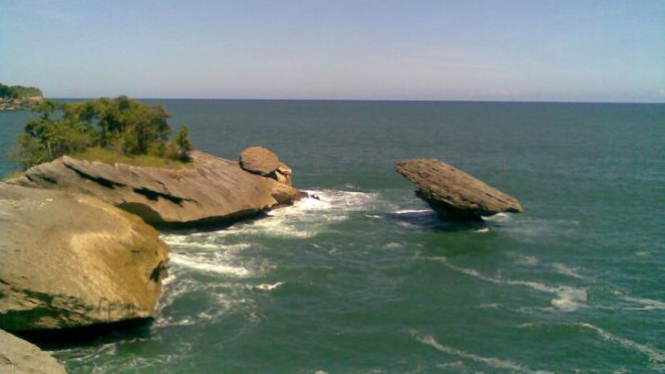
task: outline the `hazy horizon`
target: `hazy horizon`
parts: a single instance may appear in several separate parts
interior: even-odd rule
[[[0,68],[0,83],[39,86],[47,97],[78,98],[126,95],[139,98],[176,99],[433,101],[584,102],[665,103],[665,55],[661,52],[665,33],[665,3],[657,0],[633,1],[533,1],[515,0],[498,3],[490,1],[420,1],[405,3],[398,1],[236,1],[218,2],[198,0],[185,4],[173,1],[117,2],[45,0],[0,1],[0,34],[12,36],[0,40],[3,64]]]

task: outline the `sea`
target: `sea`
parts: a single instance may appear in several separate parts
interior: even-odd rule
[[[665,104],[323,101],[145,100],[168,107],[174,128],[188,124],[196,148],[232,160],[246,147],[260,145],[269,148],[294,170],[294,185],[319,197],[216,231],[165,231],[160,236],[171,248],[169,273],[154,322],[131,331],[112,334],[86,344],[47,348],[74,374],[142,374],[299,373],[303,374],[460,373],[665,373]],[[415,186],[394,171],[395,163],[405,158],[436,157],[519,199],[524,208],[523,214],[498,214],[473,224],[446,223],[414,195]],[[0,153],[7,153],[31,112],[0,112]],[[0,161],[0,174],[14,170],[14,163]]]

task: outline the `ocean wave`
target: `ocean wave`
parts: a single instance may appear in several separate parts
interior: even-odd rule
[[[665,369],[665,352],[655,349],[643,344],[638,343],[628,339],[617,336],[609,332],[589,323],[579,323],[576,325],[595,332],[605,340],[616,343],[622,346],[622,347],[636,351],[647,356],[652,363],[658,365],[660,369]]]
[[[640,304],[644,306],[641,310],[665,310],[665,302],[657,300],[650,299],[644,298],[640,298],[629,296],[623,295],[625,296],[621,296],[621,299],[633,303]]]
[[[502,369],[514,372],[542,374],[546,374],[551,372],[539,370],[533,370],[523,365],[506,360],[504,360],[492,357],[486,357],[471,353],[439,343],[433,336],[421,333],[417,331],[411,331],[411,333],[418,342],[432,347],[444,353],[472,361],[481,363],[496,369]]]
[[[580,279],[586,279],[587,277],[582,275],[578,273],[579,269],[580,268],[574,267],[569,267],[561,263],[554,263],[552,266],[556,272],[565,275],[575,278]]]
[[[394,213],[399,215],[410,214],[419,214],[424,213],[431,214],[435,214],[435,212],[431,209],[408,209],[404,210],[399,210],[394,212]]]
[[[310,238],[328,230],[327,225],[347,220],[352,212],[371,210],[371,205],[378,200],[378,193],[330,190],[311,190],[306,192],[318,198],[311,197],[296,202],[291,206],[285,207],[268,212],[266,217],[246,222],[242,222],[219,231],[202,233],[196,233],[188,235],[195,239],[185,240],[172,236],[164,236],[166,242],[171,241],[175,244],[185,246],[202,246],[202,248],[209,248],[209,243],[195,244],[202,237],[208,240],[241,236],[261,236],[291,238]]]
[[[592,324],[584,322],[572,323],[548,323],[532,322],[519,325],[518,328],[549,328],[552,326],[567,326],[576,327],[592,331],[602,338],[603,340],[615,343],[627,349],[637,352],[646,356],[652,364],[656,365],[655,369],[661,370],[665,370],[665,351],[659,350],[643,344],[618,336]]]
[[[204,272],[210,272],[219,274],[230,275],[241,277],[245,277],[251,274],[251,273],[248,269],[241,267],[227,265],[227,264],[211,262],[210,260],[200,256],[195,258],[175,253],[170,254],[170,262],[182,266],[192,269]]]
[[[252,287],[259,290],[267,291],[271,291],[274,290],[278,288],[284,284],[284,282],[279,282],[272,284],[266,283],[254,286]]]
[[[422,258],[440,262],[450,269],[484,281],[500,285],[521,286],[530,288],[540,292],[552,294],[557,296],[551,300],[551,305],[561,310],[569,312],[584,307],[587,300],[587,294],[586,289],[567,286],[551,286],[537,282],[530,281],[506,279],[486,276],[474,269],[463,268],[452,264],[444,257],[426,257]]]
[[[517,264],[522,265],[531,266],[535,266],[539,264],[540,260],[537,258],[533,256],[528,256],[518,255],[517,258]]]

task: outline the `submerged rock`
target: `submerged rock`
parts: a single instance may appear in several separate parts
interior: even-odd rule
[[[419,189],[416,194],[425,201],[444,218],[453,220],[462,219],[478,219],[482,216],[488,216],[503,212],[519,213],[523,210],[518,201],[514,198],[486,184],[472,176],[443,162],[436,159],[409,159],[397,163],[395,170],[417,185]]]
[[[152,318],[155,312],[155,306],[162,289],[161,281],[166,275],[165,265],[169,248],[158,238],[158,232],[138,218],[90,196],[21,187],[0,183],[0,328],[10,331],[22,331],[75,328]]]
[[[111,165],[96,161],[84,161],[65,156],[54,161],[36,166],[28,170],[24,176],[7,182],[22,186],[66,190],[94,196],[110,204],[140,216],[148,223],[158,226],[196,226],[233,221],[279,205],[290,204],[296,199],[298,191],[292,188],[289,183],[281,183],[270,177],[266,177],[243,170],[237,162],[222,159],[202,152],[195,151],[191,153],[192,162],[189,167],[174,169],[130,166],[123,164]],[[275,168],[280,167],[277,161]]]
[[[41,350],[32,344],[1,330],[0,331],[0,373],[7,374],[67,374],[65,368],[61,365],[48,353]]]

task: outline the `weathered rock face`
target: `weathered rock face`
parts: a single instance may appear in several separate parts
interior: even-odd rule
[[[282,162],[280,162],[276,154],[266,148],[260,147],[250,147],[241,152],[239,163],[242,168],[248,172],[260,175],[274,179],[281,183],[292,186],[292,181],[291,177],[292,169]]]
[[[0,328],[10,331],[23,331],[85,327],[100,324],[128,321],[153,317],[155,305],[161,292],[161,281],[166,275],[165,264],[169,248],[158,238],[158,232],[134,216],[90,196],[21,187],[0,183]]]
[[[0,331],[0,373],[7,374],[67,374],[65,368],[61,365],[49,354],[41,350],[32,344],[27,342],[1,330]]]
[[[502,212],[522,212],[522,207],[516,199],[488,185],[468,174],[441,161],[434,159],[410,159],[397,163],[395,170],[417,185],[419,189],[416,194],[431,205],[433,209],[446,219],[478,219],[482,216],[488,216]]]
[[[170,169],[132,166],[121,164],[111,165],[100,162],[88,162],[65,156],[50,163],[42,164],[29,169],[24,176],[8,182],[15,185],[72,191],[94,196],[117,207],[138,215],[151,224],[159,226],[194,226],[232,221],[261,211],[277,205],[291,203],[296,199],[297,191],[287,184],[243,170],[237,162],[221,159],[202,152],[195,151],[191,154],[193,163],[191,167],[180,169]]]
[[[241,152],[240,159],[239,161],[242,168],[252,173],[259,174],[259,175],[268,176],[276,170],[279,166],[279,160],[276,154],[266,148],[260,147],[250,147]]]

